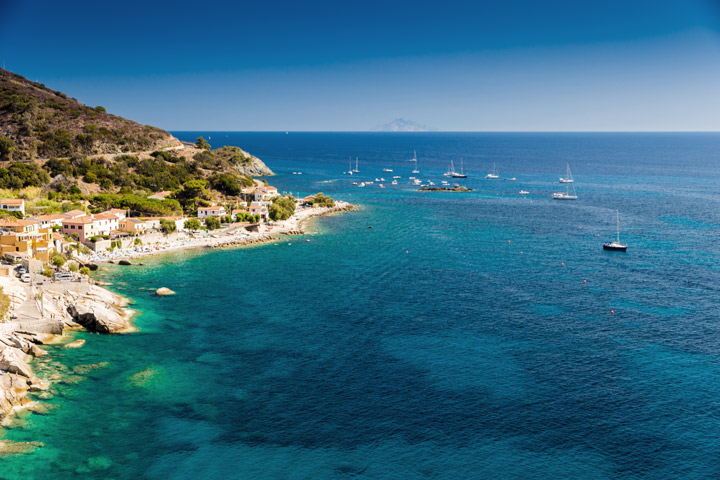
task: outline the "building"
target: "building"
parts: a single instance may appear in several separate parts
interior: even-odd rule
[[[87,215],[74,218],[67,218],[62,222],[63,228],[62,233],[71,237],[76,238],[83,243],[89,242],[89,238],[100,234],[95,227],[95,222],[91,216]]]
[[[269,212],[267,207],[268,206],[254,202],[249,206],[249,213],[252,215],[260,215],[261,219],[266,220],[268,219]]]
[[[94,221],[98,234],[103,235],[109,235],[111,231],[119,229],[119,219],[116,214],[106,213],[91,215],[91,217]]]
[[[198,213],[197,218],[202,219],[211,216],[226,216],[226,212],[225,207],[214,205],[207,207],[198,207]]]
[[[127,211],[123,209],[114,208],[101,213],[108,214],[112,214],[116,215],[119,219],[126,218],[127,216]]]
[[[4,218],[0,220],[0,230],[9,232],[22,233],[32,233],[38,231],[41,224],[37,221],[26,219]]]
[[[62,214],[63,217],[67,219],[72,219],[80,217],[87,215],[87,213],[83,211],[79,210],[75,209],[77,210],[71,210]]]
[[[276,187],[270,186],[261,186],[255,191],[255,195],[254,200],[259,201],[268,201],[275,197],[279,195]]]
[[[9,211],[14,212],[20,212],[24,217],[25,213],[25,203],[23,199],[2,199],[0,202],[0,209]]]
[[[164,200],[172,194],[172,192],[170,191],[162,191],[154,194],[146,198],[153,199]]]
[[[58,214],[44,214],[31,217],[28,217],[28,220],[36,221],[40,223],[41,228],[48,227],[58,226],[62,226],[62,221],[66,218],[62,215]]]
[[[134,217],[127,217],[119,220],[119,227],[121,231],[136,235],[143,233],[147,230],[147,226],[146,222],[138,218]]]
[[[27,225],[14,225],[9,227],[15,230],[4,229],[0,233],[0,252],[4,258],[15,261],[25,258],[29,259],[34,258],[43,262],[48,262],[50,258],[50,252],[53,246],[53,234],[51,228],[38,229],[39,224],[34,222],[34,229]]]

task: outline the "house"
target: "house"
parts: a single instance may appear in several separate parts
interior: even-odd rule
[[[123,218],[119,220],[119,227],[121,231],[133,234],[139,234],[143,233],[147,230],[147,226],[146,222],[138,218],[134,217],[129,217],[127,218]]]
[[[202,219],[211,216],[225,216],[226,214],[225,207],[214,205],[207,207],[199,207],[198,210],[197,218]]]
[[[153,199],[164,200],[172,194],[172,192],[170,191],[162,191],[154,194],[146,198]]]
[[[261,219],[267,220],[269,213],[267,206],[261,204],[257,204],[254,201],[249,208],[249,213],[252,215],[260,215]]]
[[[2,199],[0,202],[0,209],[9,211],[14,212],[21,212],[24,217],[25,213],[25,203],[23,199]]]
[[[39,224],[33,222],[34,228],[28,232],[29,225],[16,225],[12,228],[17,228],[23,231],[13,230],[4,230],[0,235],[0,252],[3,257],[16,261],[21,258],[34,258],[43,262],[48,262],[52,246],[53,234],[50,228],[37,229]]]
[[[40,222],[32,220],[19,219],[9,218],[0,219],[0,229],[7,232],[24,233],[30,233],[38,231],[40,226]]]
[[[28,220],[36,221],[40,223],[41,228],[57,226],[62,226],[62,221],[66,218],[62,215],[58,214],[44,214],[31,217],[28,217]]]
[[[94,219],[89,214],[77,217],[64,219],[62,225],[63,226],[62,233],[75,238],[75,233],[80,242],[84,243],[92,237],[101,234],[96,228]]]
[[[267,201],[279,195],[276,187],[270,186],[261,186],[256,190],[254,200],[259,201]]]
[[[75,209],[76,210],[71,210],[62,214],[62,216],[68,219],[72,219],[81,217],[87,215],[87,213],[83,211]]]
[[[91,215],[91,216],[94,221],[98,234],[103,235],[109,235],[111,231],[119,229],[119,219],[116,215],[109,213],[103,213],[99,214]]]
[[[112,214],[116,215],[118,219],[126,218],[127,216],[127,211],[123,209],[114,208],[101,213],[108,214]]]

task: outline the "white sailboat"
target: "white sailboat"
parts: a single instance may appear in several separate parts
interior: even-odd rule
[[[411,173],[415,174],[419,174],[420,173],[418,169],[417,163],[417,159],[416,152],[414,149],[414,155],[413,159],[415,163],[415,167],[413,171]]]
[[[461,156],[461,169],[460,173],[456,172],[453,172],[452,175],[453,178],[467,178],[467,175],[465,174],[464,173],[463,158]]]
[[[355,169],[351,170],[355,173],[359,173],[358,164],[358,157],[356,157],[356,164]]]
[[[575,182],[570,171],[569,164],[570,163],[566,163],[566,168],[567,168],[565,177],[560,177],[559,182],[562,183],[571,183]]]
[[[607,242],[603,244],[603,249],[613,251],[621,251],[625,252],[627,249],[627,245],[620,242],[619,233],[619,210],[616,210],[617,228],[617,236],[616,241],[612,242]]]
[[[492,173],[487,174],[485,178],[488,179],[498,179],[499,177],[498,173],[497,172],[496,165],[494,162],[493,166],[493,170]]]
[[[574,181],[572,180],[572,176],[568,163],[567,168],[567,178],[570,179],[570,182],[563,182],[566,186],[566,192],[561,192],[553,193],[552,196],[553,199],[562,200],[575,200],[578,198],[574,187]],[[572,192],[569,191],[572,189]]]

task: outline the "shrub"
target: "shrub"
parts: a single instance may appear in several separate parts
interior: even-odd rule
[[[135,238],[134,243],[135,246],[140,245],[142,244],[142,240],[139,238]]]
[[[69,262],[68,265],[69,270],[72,272],[78,272],[79,268],[79,267],[78,263],[74,262]]]
[[[211,216],[206,218],[205,219],[205,226],[209,229],[207,230],[212,230],[219,229],[221,226],[220,220],[216,217],[215,216]]]
[[[90,274],[90,270],[89,268],[84,266],[85,267],[80,268],[80,274],[85,275],[87,275],[86,276]]]
[[[205,139],[201,136],[199,137],[198,137],[195,144],[197,148],[208,150],[211,148],[211,147]]]
[[[50,268],[46,267],[45,267],[42,272],[42,276],[43,275],[47,277],[52,277],[54,272]],[[85,266],[84,268],[86,268]]]
[[[57,254],[59,255],[54,255],[51,260],[52,260],[53,266],[54,264],[57,268],[61,267],[65,264],[66,260],[64,256]]]
[[[104,107],[100,106],[96,106],[94,110],[97,112],[102,113],[106,113],[106,109]]]
[[[275,221],[280,220],[285,220],[294,214],[295,210],[295,200],[291,197],[275,197],[272,204],[269,209],[269,215],[271,219]]]
[[[194,230],[192,231],[198,230],[201,228],[201,224],[198,218],[191,218],[187,220],[186,221],[184,227],[189,230]]]
[[[8,295],[4,293],[2,287],[0,287],[0,320],[4,319],[8,312],[10,306],[11,300]]]
[[[15,143],[9,138],[4,136],[0,136],[0,160],[10,160],[12,154],[15,149]]]
[[[160,221],[160,228],[163,233],[167,235],[171,233],[176,231],[177,227],[176,223],[174,221],[162,219]]]

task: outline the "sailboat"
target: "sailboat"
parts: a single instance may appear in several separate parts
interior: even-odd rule
[[[498,179],[499,177],[498,173],[497,172],[496,165],[494,162],[493,167],[493,172],[486,175],[485,179]]]
[[[359,173],[358,164],[358,157],[356,157],[356,164],[355,169],[352,170],[352,172],[357,173]]]
[[[607,242],[603,244],[603,249],[611,251],[620,251],[625,252],[627,249],[627,245],[620,242],[619,233],[619,211],[616,210],[617,220],[617,236],[616,241],[612,242]]]
[[[577,200],[577,195],[574,186],[574,182],[568,163],[567,168],[567,175],[565,180],[570,180],[563,182],[566,186],[566,192],[553,193],[552,196],[553,199],[562,200]],[[573,189],[571,194],[570,189]]]
[[[348,169],[347,174],[351,175],[353,174],[352,163],[350,157],[349,159],[349,171]]]
[[[418,169],[417,163],[417,159],[416,152],[414,149],[414,155],[413,159],[415,163],[415,167],[413,171],[411,173],[415,174],[419,174],[420,173]]]
[[[560,177],[559,182],[562,183],[573,183],[574,181],[571,174],[569,166],[569,163],[566,163],[567,169],[566,173],[566,177]]]
[[[467,176],[468,175],[464,174],[463,165],[463,160],[461,157],[461,172],[459,173],[453,171],[452,176],[454,178],[467,178]]]

